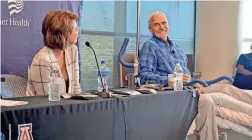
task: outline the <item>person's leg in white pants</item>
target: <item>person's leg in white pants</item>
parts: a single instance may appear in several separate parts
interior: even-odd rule
[[[242,101],[251,105],[252,105],[252,93],[247,92],[249,91],[243,90],[238,88],[233,86],[234,85],[224,84],[214,84],[212,85],[204,88],[204,87],[200,89],[200,92],[203,93],[208,94],[206,93],[216,92],[220,92],[224,94],[226,94],[238,100]]]
[[[198,113],[195,120],[196,124],[196,136],[198,140],[218,140],[218,131],[216,122],[215,117],[215,108],[214,103],[211,97],[207,96],[203,94],[200,94],[200,96],[198,106]]]

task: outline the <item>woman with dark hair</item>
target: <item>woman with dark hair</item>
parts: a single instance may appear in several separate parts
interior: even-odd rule
[[[241,54],[237,62],[236,67],[237,67],[237,71],[233,85],[241,89],[247,89],[252,90],[252,44],[251,47],[251,53],[245,54]]]
[[[28,73],[28,84],[26,94],[27,96],[44,95],[48,95],[49,78],[51,71],[56,69],[60,72],[61,80],[61,88],[63,89],[62,93],[66,93],[79,92],[81,91],[79,80],[78,50],[75,44],[77,42],[78,32],[77,20],[80,20],[78,15],[68,11],[55,10],[48,13],[45,17],[42,24],[42,31],[44,43],[44,46],[34,57]]]

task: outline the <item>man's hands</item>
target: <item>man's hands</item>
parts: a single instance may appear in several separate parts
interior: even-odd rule
[[[183,82],[186,83],[190,82],[191,80],[191,76],[187,74],[183,74]]]
[[[170,75],[168,75],[168,85],[169,87],[173,87],[174,85],[174,77]],[[183,74],[183,82],[186,83],[190,82],[191,80],[191,76],[187,74]]]

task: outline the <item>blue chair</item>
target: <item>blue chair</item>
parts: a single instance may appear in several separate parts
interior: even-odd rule
[[[18,97],[27,96],[25,95],[27,84],[27,79],[20,76],[8,74],[1,74],[1,97],[3,98],[7,98]]]
[[[234,81],[234,79],[232,77],[228,76],[222,76],[220,77],[219,77],[213,80],[206,81],[198,79],[195,79],[190,82],[185,84],[186,86],[190,86],[194,84],[198,83],[204,86],[205,87],[206,87],[212,84],[217,83],[223,80],[227,80],[228,81],[232,84]]]

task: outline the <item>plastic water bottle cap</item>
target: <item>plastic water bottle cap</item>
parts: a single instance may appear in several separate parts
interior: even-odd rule
[[[103,60],[102,59],[101,64],[105,64],[105,61]]]
[[[225,132],[221,132],[222,137],[223,136],[226,136],[228,134]]]

